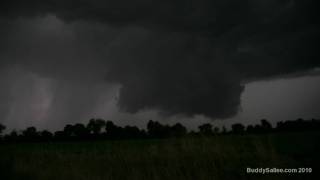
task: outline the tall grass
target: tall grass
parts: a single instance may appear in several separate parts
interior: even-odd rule
[[[294,134],[275,134],[255,136],[253,135],[235,135],[197,138],[170,139],[156,140],[141,140],[90,142],[58,143],[34,143],[4,144],[0,145],[0,168],[1,176],[5,179],[59,180],[63,179],[72,180],[119,180],[123,179],[138,180],[159,180],[170,179],[193,180],[222,179],[290,179],[293,177],[282,175],[250,175],[246,174],[246,167],[276,167],[280,168],[301,167],[313,167],[319,159],[319,133],[296,133]]]

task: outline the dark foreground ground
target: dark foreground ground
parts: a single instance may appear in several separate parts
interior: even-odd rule
[[[177,180],[235,179],[314,179],[315,175],[319,172],[317,166],[320,159],[320,132],[309,133],[285,133],[262,135],[224,135],[212,137],[153,140],[129,140],[109,141],[91,142],[35,143],[0,144],[0,179],[44,180],[116,180],[120,179],[137,180],[161,180],[172,179]],[[313,173],[301,174],[246,174],[246,167],[257,168],[312,168]]]

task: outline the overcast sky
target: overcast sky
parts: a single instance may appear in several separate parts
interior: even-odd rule
[[[0,122],[11,128],[21,129],[32,125],[39,128],[60,129],[67,123],[87,122],[91,118],[99,118],[110,119],[120,125],[131,124],[143,127],[148,120],[152,119],[167,123],[181,122],[192,129],[205,121],[227,126],[234,122],[249,123],[258,123],[261,118],[266,118],[273,122],[290,119],[303,118],[320,118],[320,97],[319,54],[316,45],[319,39],[319,29],[314,0],[249,0],[245,1],[229,0],[193,0],[181,1],[129,0],[114,1],[88,0],[75,1],[71,0],[48,0],[41,1],[3,0],[0,5]]]

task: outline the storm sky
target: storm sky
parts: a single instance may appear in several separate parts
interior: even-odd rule
[[[0,122],[11,128],[24,128],[32,125],[40,128],[57,129],[68,123],[86,122],[91,118],[102,118],[113,121],[120,125],[131,124],[143,127],[148,120],[152,119],[167,123],[181,122],[191,129],[204,122],[211,122],[221,125],[228,125],[235,122],[247,123],[256,123],[262,118],[267,118],[274,122],[288,119],[320,117],[320,75],[319,70],[320,64],[317,44],[319,40],[319,30],[315,4],[316,0],[183,0],[172,1],[166,0],[121,0],[114,1],[92,0],[3,0],[0,6]]]

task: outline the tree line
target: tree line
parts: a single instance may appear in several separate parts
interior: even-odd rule
[[[274,128],[266,119],[261,119],[260,124],[244,126],[244,125],[240,123],[233,124],[230,130],[228,130],[224,127],[220,128],[208,123],[203,124],[198,127],[198,131],[188,131],[186,127],[179,123],[172,125],[162,124],[159,122],[151,120],[147,123],[147,130],[141,129],[135,126],[127,126],[123,127],[115,125],[112,121],[106,121],[102,119],[91,119],[86,125],[79,123],[71,125],[72,124],[67,124],[62,130],[54,132],[53,133],[47,130],[39,131],[34,127],[29,127],[19,132],[14,130],[6,134],[2,134],[6,127],[0,123],[0,141],[5,142],[21,142],[64,141],[95,140],[120,139],[136,139],[159,138],[176,138],[188,136],[210,136],[228,134],[262,134],[276,132],[287,132],[310,131],[320,131],[320,120],[313,119],[309,120],[298,119],[296,120],[278,122]]]

